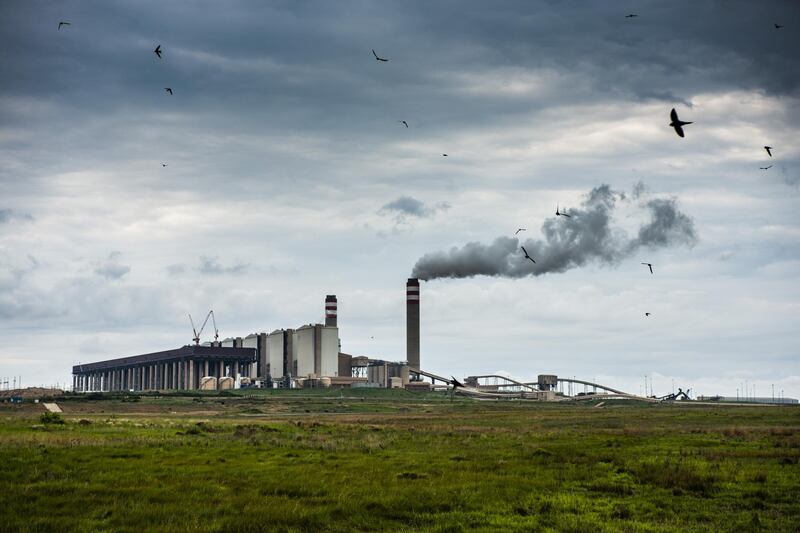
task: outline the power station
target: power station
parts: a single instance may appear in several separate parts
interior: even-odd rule
[[[508,376],[491,374],[470,376],[461,381],[425,371],[421,366],[420,309],[420,284],[417,278],[409,278],[406,283],[406,361],[386,361],[342,352],[338,326],[338,303],[336,295],[326,295],[324,302],[324,324],[311,323],[295,328],[280,329],[218,340],[214,316],[211,310],[198,332],[192,323],[194,344],[175,349],[73,366],[73,391],[84,392],[171,390],[220,390],[244,387],[275,388],[358,387],[404,388],[410,390],[444,390],[471,398],[552,401],[574,400],[636,399],[651,402],[690,400],[688,390],[660,397],[634,395],[601,384],[574,378],[562,378],[552,374],[540,374],[536,381],[524,382]],[[200,344],[200,336],[210,316],[215,329],[214,341]]]
[[[338,303],[336,295],[325,295],[325,324],[307,324],[296,328],[282,329],[217,340],[215,319],[211,310],[199,331],[192,325],[195,344],[175,349],[73,366],[73,390],[80,392],[217,389],[252,386],[259,387],[294,387],[359,386],[429,388],[429,384],[411,380],[420,376],[411,372],[420,368],[420,301],[419,280],[411,278],[406,285],[407,341],[407,361],[391,362],[356,356],[341,352],[338,325]],[[200,344],[200,336],[210,316],[214,320],[215,341]]]

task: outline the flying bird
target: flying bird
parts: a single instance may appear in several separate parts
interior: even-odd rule
[[[683,138],[684,136],[683,126],[693,123],[691,122],[686,122],[679,120],[676,110],[673,108],[671,111],[670,116],[672,121],[669,125],[674,128],[676,132],[679,136]]]
[[[165,167],[168,165],[164,163],[161,163],[162,168],[163,167]]]
[[[448,154],[444,153],[441,155],[444,157],[448,157]]]
[[[758,167],[762,170],[767,170],[773,166],[774,165],[770,165],[766,167]]]
[[[772,147],[770,146],[764,146],[764,148],[767,152],[770,157],[772,157],[772,155],[771,151]]]
[[[521,246],[521,248],[524,254],[525,258],[531,260],[534,264],[536,263],[534,259],[530,257],[525,248]]]
[[[571,215],[567,215],[569,214],[559,212],[559,208],[557,203],[556,216],[564,216],[568,218],[571,218]]]
[[[642,262],[641,264],[644,265],[648,266],[651,273],[652,275],[653,273],[653,268],[651,263]]]
[[[645,315],[647,317],[649,317],[651,314],[652,313],[646,312]]]
[[[776,29],[780,29],[784,27],[783,25],[780,25],[776,23],[774,25]]]
[[[62,21],[58,23],[58,30],[60,30],[62,26],[67,26],[72,24],[70,22]]]
[[[155,48],[154,53],[159,57],[157,58],[162,58],[162,56],[161,47],[160,44]]]
[[[166,92],[167,92],[171,95],[173,95],[173,91],[170,87],[166,87],[164,88]]]
[[[409,127],[406,121],[405,120],[401,120],[397,122],[401,123],[407,128]]]
[[[524,228],[519,228],[515,233],[515,235],[522,231],[526,231],[526,229]]]
[[[378,56],[374,50],[373,48],[372,51],[372,52],[376,60],[380,62],[388,62],[388,59],[382,58]]]
[[[638,17],[638,14],[629,14],[624,17],[626,18],[631,18]]]

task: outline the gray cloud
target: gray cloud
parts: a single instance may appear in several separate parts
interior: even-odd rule
[[[0,224],[12,222],[14,220],[33,221],[33,216],[27,213],[16,213],[13,209],[5,208],[0,210]]]
[[[571,218],[549,218],[542,225],[543,240],[530,239],[520,243],[517,238],[499,237],[489,244],[471,242],[460,248],[426,254],[414,266],[412,276],[425,280],[440,278],[462,278],[480,275],[516,278],[562,272],[594,262],[607,265],[615,265],[643,248],[660,248],[678,245],[693,245],[697,239],[692,219],[678,210],[675,199],[654,198],[636,205],[649,216],[650,220],[639,227],[637,237],[630,239],[624,230],[614,225],[613,215],[618,203],[626,201],[625,194],[611,189],[608,185],[602,185],[587,193],[581,208],[567,210]],[[519,246],[523,246],[536,261],[536,265],[524,258]]]
[[[401,196],[394,200],[384,205],[378,210],[378,214],[384,216],[393,216],[397,222],[404,222],[408,217],[421,218],[426,218],[434,216],[438,211],[445,211],[452,206],[448,203],[443,201],[430,207],[421,201],[409,196]]]
[[[95,268],[94,272],[99,275],[107,279],[120,279],[130,272],[131,268],[130,266],[120,263],[121,252],[114,251],[109,254],[108,259]]]
[[[781,169],[780,169],[783,180],[786,184],[792,186],[796,186],[800,185],[800,172],[795,171],[791,173],[785,166],[781,166]]]
[[[173,264],[167,266],[166,269],[170,276],[180,276],[186,272],[186,266],[183,264]]]
[[[225,266],[221,264],[218,257],[201,256],[200,260],[200,264],[198,271],[203,274],[212,275],[220,275],[225,274],[238,275],[246,273],[250,266],[249,264],[237,263],[229,266]]]

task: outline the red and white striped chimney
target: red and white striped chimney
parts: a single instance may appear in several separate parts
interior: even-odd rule
[[[325,326],[337,327],[337,299],[335,295],[327,295],[325,301]]]
[[[407,363],[411,368],[420,369],[420,287],[418,278],[409,278],[406,285],[407,311]]]

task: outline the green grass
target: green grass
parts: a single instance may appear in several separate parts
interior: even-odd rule
[[[444,395],[369,390],[339,391],[270,391],[264,394],[143,395],[135,403],[125,396],[62,400],[64,424],[41,424],[41,406],[0,407],[0,464],[4,465],[0,500],[0,529],[15,531],[413,531],[743,531],[795,531],[800,521],[800,408],[659,406],[612,403],[601,409],[585,405],[452,401]]]

